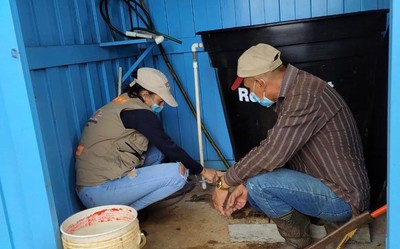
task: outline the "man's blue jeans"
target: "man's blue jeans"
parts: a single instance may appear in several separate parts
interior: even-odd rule
[[[161,163],[165,156],[155,147],[151,146],[146,153],[146,158],[142,167],[134,170],[122,178],[109,181],[97,186],[86,186],[81,188],[78,195],[84,205],[88,208],[104,205],[127,205],[132,207],[138,211],[149,205],[165,198],[176,192],[185,185],[188,173],[187,169],[185,176],[181,175],[180,170],[180,163]]]
[[[325,220],[338,222],[350,219],[352,215],[352,210],[350,205],[339,197],[327,186],[320,180],[309,175],[296,171],[284,168],[280,168],[270,172],[263,173],[248,179],[246,185],[248,192],[248,201],[256,210],[264,212],[269,218],[279,218],[289,213],[294,209],[306,215],[319,218]]]

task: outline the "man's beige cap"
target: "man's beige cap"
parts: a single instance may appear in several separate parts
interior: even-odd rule
[[[244,78],[248,77],[252,77],[268,72],[272,71],[279,67],[282,63],[280,56],[280,51],[273,47],[267,44],[261,43],[251,47],[247,50],[240,56],[238,60],[237,77],[235,81],[231,87],[232,90],[236,90],[242,82]]]
[[[139,69],[138,68],[137,77],[129,86],[133,86],[136,82],[144,88],[152,92],[157,94],[169,105],[173,107],[177,107],[178,105],[175,99],[172,95],[170,91],[170,86],[166,77],[163,73],[158,70],[151,68],[144,67]]]

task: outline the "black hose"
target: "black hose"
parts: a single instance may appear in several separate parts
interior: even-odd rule
[[[126,38],[133,39],[132,37],[127,36],[122,32],[112,25],[109,15],[108,8],[108,0],[100,0],[99,6],[99,10],[102,17],[105,22],[109,28],[111,32],[113,39],[116,40],[116,38],[115,33],[116,33]],[[167,35],[148,28],[138,27],[131,27],[131,31],[139,30],[141,31],[145,31],[152,34],[162,36],[165,38],[180,44],[182,44],[182,42],[181,41],[177,39]],[[145,25],[150,27],[153,25],[151,21],[145,21],[145,20],[140,13],[127,2],[127,0],[122,0],[127,4],[128,4],[130,9],[134,10],[135,14],[138,15]],[[137,4],[137,3],[131,0],[129,1],[131,1]],[[146,18],[148,14],[145,13]]]
[[[153,23],[150,15],[146,8],[144,7],[145,5],[141,3],[139,3],[135,0],[129,0],[135,3],[137,7],[138,6],[141,9],[146,16],[147,19],[149,23],[149,26],[146,27],[153,30],[154,29],[154,25]]]
[[[128,5],[128,9],[133,11],[140,20],[144,23],[146,27],[150,27],[150,25],[147,21],[147,20],[144,19],[137,9],[133,6],[132,6],[130,2],[134,2],[136,4],[134,1],[128,0],[122,0]],[[133,29],[133,25],[131,25],[132,30]],[[131,15],[130,15],[131,17],[133,16]]]
[[[150,15],[147,9],[143,0],[139,3],[134,0],[123,0],[135,13],[143,22],[147,28],[137,27],[132,27],[132,31],[135,30],[140,30],[148,32],[154,34],[163,36],[168,39],[181,44],[181,41],[169,36],[156,31],[154,26]],[[195,108],[191,102],[183,86],[172,65],[162,44],[158,44],[159,49],[162,56],[172,76],[176,82],[189,108],[194,116],[196,117],[197,113]],[[101,16],[109,27],[112,33],[115,32],[124,37],[131,38],[127,36],[112,25],[109,17],[108,10],[108,0],[100,0],[99,8]],[[201,128],[204,134],[224,164],[224,165],[228,170],[230,166],[226,159],[204,125],[201,120]],[[128,2],[132,2],[142,10],[148,20],[145,22],[143,16]],[[105,2],[105,7],[106,13],[104,13],[103,8]]]

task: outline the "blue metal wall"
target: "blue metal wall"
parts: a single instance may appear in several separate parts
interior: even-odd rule
[[[39,118],[39,123],[43,138],[44,148],[59,221],[63,221],[67,217],[81,208],[80,204],[74,191],[74,180],[75,176],[73,155],[81,133],[81,129],[91,114],[98,108],[116,96],[116,70],[118,66],[126,67],[134,61],[138,52],[136,47],[130,47],[103,49],[98,44],[112,39],[103,21],[99,20],[98,1],[51,1],[47,0],[35,1],[16,1],[18,10],[34,96]],[[123,15],[120,19],[126,19]]]
[[[51,183],[43,150],[43,142],[38,120],[37,110],[33,100],[32,89],[25,53],[19,21],[14,18],[17,14],[16,4],[8,1],[0,0],[0,18],[2,22],[0,46],[0,160],[0,248],[4,249],[13,248],[55,248],[59,239],[58,224]]]
[[[400,226],[400,180],[399,182],[400,176],[400,133],[399,129],[400,125],[400,72],[400,57],[398,56],[400,53],[400,1],[393,0],[391,3],[390,33],[389,62],[389,75],[388,118],[388,191],[387,236],[386,247],[392,249],[400,248],[400,240],[399,236]]]
[[[99,43],[112,41],[112,36],[99,14],[99,0],[74,1],[66,0],[1,0],[2,6],[10,4],[11,8],[2,8],[1,18],[12,13],[12,18],[7,19],[19,41],[22,68],[16,73],[22,78],[18,81],[21,85],[11,83],[15,77],[0,81],[0,111],[7,110],[9,114],[7,122],[0,122],[2,126],[0,143],[6,166],[1,168],[0,205],[3,211],[0,215],[0,248],[27,248],[22,244],[31,242],[29,248],[46,248],[50,245],[60,244],[57,232],[59,224],[69,216],[82,208],[74,192],[74,151],[79,139],[81,130],[89,116],[98,108],[112,99],[117,93],[117,69],[121,66],[125,72],[149,44],[100,48]],[[200,31],[274,22],[376,9],[389,8],[390,0],[183,0],[147,0],[147,4],[157,30],[180,40],[182,45],[168,40],[163,43],[174,68],[193,103],[194,94],[191,44],[202,41],[195,33]],[[227,159],[232,163],[233,157],[214,72],[210,66],[207,53],[199,51],[199,71],[203,122]],[[162,119],[166,130],[176,142],[184,148],[195,158],[199,158],[195,120],[176,84],[172,83],[172,89],[180,105],[176,108],[167,108],[163,112]],[[24,228],[22,233],[16,233],[26,219],[29,224],[37,222],[38,216],[32,218],[20,217],[11,209],[34,201],[29,196],[29,185],[33,191],[32,196],[38,196],[36,209],[25,209],[21,207],[17,210],[24,213],[41,210],[47,222],[39,227],[39,231]],[[129,27],[128,15],[120,1],[110,8],[111,17],[119,27]],[[165,72],[168,78],[174,82],[157,48],[140,65],[153,66]],[[11,113],[9,87],[14,87],[15,92],[27,93],[23,96],[26,108],[15,109],[16,113]],[[223,169],[223,165],[211,145],[205,141],[205,159],[208,166]],[[27,185],[21,178],[13,177],[20,165],[22,171],[27,168],[34,181]],[[33,239],[39,234],[51,236],[50,229],[57,238]],[[31,111],[32,119],[19,118],[18,114]],[[19,197],[18,193],[23,193],[23,200],[16,201]],[[20,121],[24,121],[28,128],[22,127]],[[2,39],[0,44],[5,45],[10,46]],[[25,146],[31,153],[24,151]],[[24,155],[29,162],[23,161]],[[2,73],[9,73],[2,68]],[[3,59],[0,64],[8,62]],[[15,145],[11,150],[9,144]]]

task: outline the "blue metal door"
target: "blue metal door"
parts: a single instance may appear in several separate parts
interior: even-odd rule
[[[57,248],[59,241],[58,222],[55,214],[49,178],[44,166],[46,163],[41,155],[43,145],[41,141],[36,111],[32,99],[32,90],[29,86],[30,79],[26,69],[26,61],[18,19],[15,14],[16,8],[14,1],[0,0],[0,14],[2,22],[1,34],[0,61],[0,157],[0,248]]]

